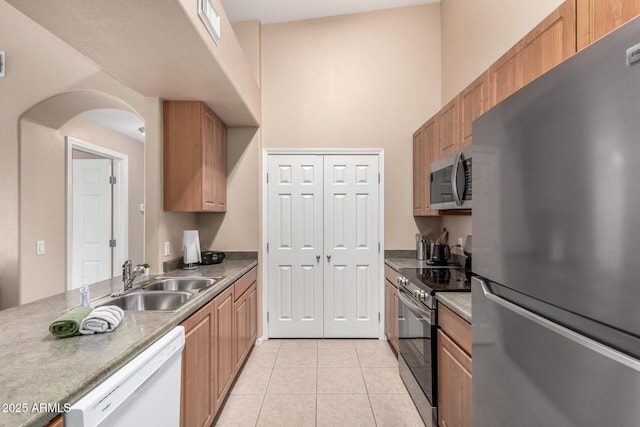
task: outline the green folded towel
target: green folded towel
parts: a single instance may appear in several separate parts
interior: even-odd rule
[[[92,311],[92,307],[84,307],[77,307],[62,315],[50,324],[49,330],[52,335],[59,338],[70,337],[70,336],[79,335],[79,327],[82,320]]]

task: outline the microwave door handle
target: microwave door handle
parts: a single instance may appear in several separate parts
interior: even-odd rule
[[[456,153],[453,163],[452,170],[451,182],[452,188],[452,192],[455,202],[457,206],[462,206],[463,204],[458,191],[457,179],[458,171],[458,167],[463,160],[463,155],[462,150]]]

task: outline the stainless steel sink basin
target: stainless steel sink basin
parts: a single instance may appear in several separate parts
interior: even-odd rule
[[[173,311],[181,307],[194,294],[184,291],[160,292],[141,292],[137,291],[112,298],[99,305],[115,305],[127,311]]]
[[[149,291],[198,291],[206,288],[216,283],[216,279],[204,278],[164,278],[146,285],[142,285],[142,289]]]

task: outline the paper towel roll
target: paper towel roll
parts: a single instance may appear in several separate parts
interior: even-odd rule
[[[185,265],[188,264],[201,263],[201,255],[199,237],[198,230],[184,230],[183,235],[183,262]]]

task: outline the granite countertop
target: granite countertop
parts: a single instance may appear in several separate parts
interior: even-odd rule
[[[436,300],[445,305],[468,322],[472,324],[472,296],[470,292],[441,292],[436,294]]]
[[[472,313],[471,292],[440,292],[436,294],[436,300],[438,300],[464,319],[471,323]],[[416,260],[415,257],[392,257],[390,258],[385,258],[385,263],[394,269],[399,270],[403,268],[415,268],[428,267],[425,261]]]
[[[111,333],[56,339],[48,331],[49,324],[59,316],[59,312],[77,306],[79,302],[79,291],[74,290],[16,307],[0,311],[0,359],[4,364],[0,374],[0,426],[40,426],[45,424],[57,414],[49,409],[40,410],[40,404],[55,406],[62,412],[64,404],[72,404],[159,338],[225,289],[257,264],[256,260],[227,260],[220,264],[202,266],[196,271],[174,270],[164,274],[151,275],[150,280],[159,277],[197,276],[202,277],[225,277],[212,287],[190,298],[188,302],[175,312],[127,312],[120,326]],[[122,280],[118,277],[91,286],[92,301],[122,288]],[[144,278],[141,282],[135,281],[134,287],[148,280]]]

